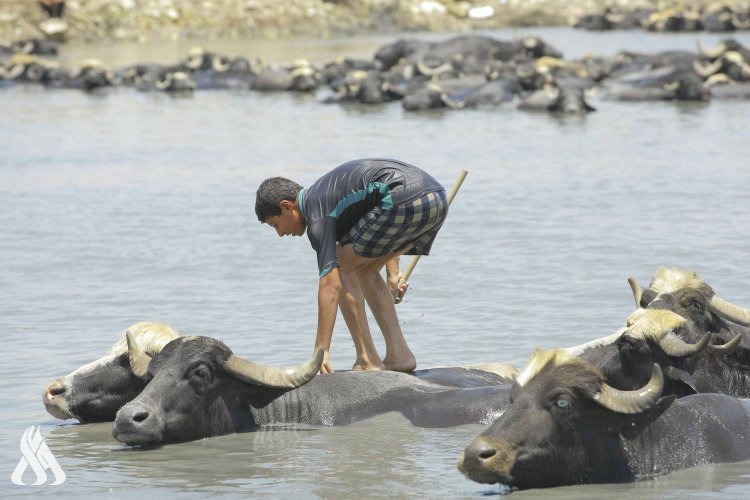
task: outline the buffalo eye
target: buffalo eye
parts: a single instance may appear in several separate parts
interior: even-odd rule
[[[558,400],[557,398],[556,405],[560,408],[566,409],[569,405],[569,403],[568,399],[564,398],[559,398]]]
[[[193,370],[192,376],[193,378],[206,382],[210,381],[211,377],[211,372],[206,366],[200,366]]]
[[[688,304],[688,308],[701,312],[703,309],[703,307],[699,300],[693,300]]]

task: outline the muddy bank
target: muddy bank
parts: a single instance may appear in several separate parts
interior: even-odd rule
[[[0,40],[8,41],[42,36],[79,41],[132,41],[197,39],[270,38],[318,35],[324,37],[358,34],[415,31],[463,31],[521,26],[571,25],[585,13],[598,12],[609,6],[628,9],[675,3],[638,0],[478,0],[466,1],[444,0],[125,0],[66,0],[63,19],[49,19],[35,0],[4,0],[0,12]]]

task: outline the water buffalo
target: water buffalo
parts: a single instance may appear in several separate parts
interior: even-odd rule
[[[707,78],[704,85],[710,91],[712,100],[739,99],[750,99],[750,81],[746,82],[738,82],[733,80],[724,74],[714,74]]]
[[[113,421],[119,408],[139,394],[146,384],[145,379],[134,375],[128,359],[125,332],[104,357],[77,369],[68,375],[55,380],[47,386],[43,394],[43,402],[47,410],[52,416],[62,419],[78,419],[81,423]],[[493,385],[510,384],[518,372],[513,366],[502,363],[487,363],[465,366],[439,367],[418,370],[412,375],[423,381],[447,387],[479,387]],[[151,356],[155,355],[169,342],[180,335],[169,326],[160,322],[139,322],[129,327],[126,331],[131,332],[138,343]]]
[[[83,423],[110,421],[114,420],[117,411],[127,402],[134,398],[145,386],[145,381],[133,374],[129,362],[125,332],[102,358],[82,366],[69,374],[55,380],[44,389],[42,399],[47,411],[57,419],[76,419]],[[145,351],[151,354],[158,352],[170,341],[178,337],[177,332],[163,322],[139,322],[129,327],[126,331],[135,338]]]
[[[107,68],[101,61],[94,59],[89,59],[82,62],[77,72],[73,73],[61,68],[52,68],[47,71],[41,81],[46,86],[50,88],[67,89],[76,89],[90,91],[101,88],[113,86],[116,82],[114,73]]]
[[[578,358],[573,358],[559,351],[537,352],[512,389],[511,404],[503,415],[468,445],[459,460],[458,469],[470,479],[483,483],[499,483],[521,489],[590,483],[627,482],[702,464],[742,461],[750,458],[750,412],[735,398],[718,394],[698,394],[675,400],[674,396],[662,397],[663,378],[658,365],[654,365],[650,381],[638,391],[620,391],[609,386],[600,371]]]
[[[708,356],[697,356],[689,361],[689,367],[699,392],[719,392],[740,397],[750,397],[750,325],[750,310],[739,307],[719,297],[709,285],[695,273],[676,268],[660,267],[655,274],[648,288],[644,291],[634,278],[630,279],[637,305],[649,309],[666,309],[676,313],[695,324],[693,339],[706,333],[713,334],[715,343],[728,343],[741,334],[739,345],[730,354],[726,355],[720,351]]]
[[[605,83],[606,96],[611,99],[628,101],[667,100],[708,100],[710,95],[704,87],[702,78],[691,68],[686,68],[679,64],[674,64],[653,69],[649,67],[643,70],[624,74],[618,77],[607,79]]]
[[[316,90],[322,81],[323,77],[319,71],[307,61],[302,59],[293,62],[292,64],[284,66],[270,66],[257,70],[257,73],[251,84],[251,89],[261,91],[294,91],[307,92]]]
[[[488,421],[496,417],[507,405],[508,385],[467,388],[444,387],[422,381],[408,374],[393,372],[341,372],[315,377],[322,362],[322,351],[292,372],[261,366],[239,358],[224,343],[209,337],[187,337],[174,340],[152,358],[140,350],[135,339],[128,335],[131,365],[134,373],[150,380],[144,390],[117,413],[113,430],[114,437],[125,444],[144,445],[191,440],[251,430],[260,425],[276,423],[303,423],[317,425],[343,425],[388,412],[400,412],[416,426],[439,427]]]
[[[689,368],[689,360],[696,356],[705,355],[711,335],[706,333],[694,343],[686,342],[683,338],[693,339],[697,335],[690,330],[695,327],[690,321],[670,311],[662,310],[644,310],[630,321],[628,326],[611,336],[579,346],[565,349],[566,354],[578,357],[600,370],[610,385],[616,388],[626,390],[634,390],[646,384],[651,375],[653,365],[658,364],[666,377],[663,395],[674,395],[680,397],[698,392]],[[717,347],[725,352],[735,347],[739,339],[735,339],[734,344]]]
[[[591,112],[596,110],[585,99],[585,93],[583,89],[575,86],[563,86],[555,83],[535,91],[524,97],[519,105],[519,109],[530,111],[545,111],[555,113],[575,114],[579,115]]]
[[[387,44],[379,48],[374,55],[374,59],[381,71],[387,71],[397,64],[401,61],[405,60],[414,62],[420,59],[422,55],[435,45],[434,43],[411,39],[400,39],[395,42]]]
[[[378,71],[370,71],[354,70],[347,73],[343,76],[335,79],[328,84],[335,93],[322,101],[328,103],[341,102],[358,102],[366,104],[375,104],[385,102],[389,99],[384,90],[384,80],[382,74]]]

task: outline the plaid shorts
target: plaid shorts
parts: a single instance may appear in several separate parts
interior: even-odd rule
[[[391,252],[409,248],[404,254],[411,255],[428,255],[433,242],[447,215],[449,205],[447,201],[445,191],[431,192],[410,202],[387,209],[375,207],[362,217],[341,239],[341,245],[352,244],[356,254],[365,257],[382,257]]]

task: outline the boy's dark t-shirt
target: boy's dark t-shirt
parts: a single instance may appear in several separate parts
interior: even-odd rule
[[[313,248],[317,252],[319,272],[321,278],[340,265],[336,256],[336,243],[369,211],[378,205],[386,209],[396,205],[412,201],[431,192],[443,190],[443,186],[427,173],[412,165],[392,159],[363,159],[347,162],[337,167],[319,179],[308,188],[302,190],[298,196],[299,205],[307,224],[307,234]]]

